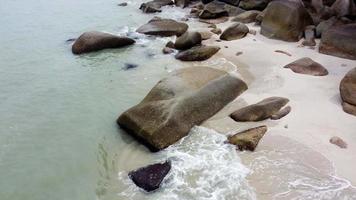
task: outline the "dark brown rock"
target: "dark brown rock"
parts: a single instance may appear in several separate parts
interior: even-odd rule
[[[354,106],[356,106],[356,68],[354,68],[348,72],[345,76],[340,83],[340,94],[343,101]],[[347,105],[346,105],[343,107],[351,107]],[[346,109],[349,110],[351,109]]]
[[[240,14],[233,18],[232,21],[244,23],[251,23],[256,21],[256,17],[261,13],[261,11],[253,10],[249,10],[251,11],[247,11]]]
[[[258,144],[261,139],[267,131],[267,126],[260,126],[258,127],[249,129],[228,137],[228,140],[230,144],[233,144],[237,146],[240,151],[246,150],[253,151],[254,151]]]
[[[292,70],[293,72],[303,74],[317,76],[324,76],[328,75],[328,70],[318,63],[309,58],[305,57],[300,59],[299,59],[285,66],[284,67],[284,68],[288,68]]]
[[[216,46],[196,46],[192,48],[184,51],[179,52],[175,57],[176,59],[184,61],[201,61],[206,60],[213,56],[215,54],[220,50],[220,48]]]
[[[303,35],[306,26],[313,24],[313,20],[306,10],[302,4],[296,2],[284,1],[272,1],[266,9],[261,26],[261,34],[269,38],[278,39],[286,41],[294,42],[298,41]]]
[[[163,6],[172,5],[174,4],[172,0],[154,0],[152,1],[151,1],[144,3],[141,4],[140,8],[144,13],[148,13],[161,12],[160,8]]]
[[[218,24],[223,23],[228,21],[230,19],[227,17],[218,17],[220,18],[212,19],[199,19],[199,22],[210,24]]]
[[[162,50],[163,54],[169,54],[174,53],[174,49],[168,47],[164,47]]]
[[[221,2],[217,1],[213,1],[205,5],[204,9],[203,10],[199,15],[199,18],[204,19],[213,19],[225,16],[230,16],[225,8],[225,4]]]
[[[182,35],[177,38],[174,45],[176,49],[181,50],[185,50],[190,48],[196,45],[201,44],[202,38],[200,33],[198,32],[191,32],[187,31]]]
[[[331,138],[330,138],[329,142],[332,144],[337,145],[338,147],[346,149],[347,147],[347,143],[342,139],[339,137],[335,136]]]
[[[237,22],[229,27],[225,30],[223,32],[220,37],[221,40],[226,40],[228,41],[233,40],[240,39],[244,37],[249,33],[249,29],[245,24]]]
[[[167,37],[177,35],[175,36],[179,36],[186,32],[188,28],[188,25],[184,23],[178,22],[174,20],[170,19],[156,18],[154,18],[151,20],[146,24],[138,28],[136,31],[143,34],[149,35],[153,35]]]
[[[128,5],[128,3],[126,2],[122,2],[124,3],[119,3],[118,6],[124,7]]]
[[[291,110],[291,107],[290,106],[286,106],[286,107],[282,109],[275,114],[271,116],[272,121],[273,120],[277,120],[282,118],[289,114]]]
[[[281,108],[285,106],[289,101],[287,98],[277,97],[272,97],[265,99],[257,103],[240,109],[234,112],[229,116],[236,121],[242,121],[240,122],[249,121],[261,121],[269,118],[279,112]]]
[[[267,7],[268,3],[272,0],[241,0],[239,6],[241,8],[245,10],[260,10],[260,11],[264,10]]]
[[[345,112],[349,114],[354,115],[356,116],[356,106],[345,102],[342,102],[342,106],[344,111]]]
[[[337,0],[332,4],[331,8],[338,17],[347,16],[355,16],[356,14],[356,5],[354,1],[352,0]]]
[[[96,31],[92,31],[90,32],[86,32],[81,35],[78,39],[76,39],[72,47],[72,52],[75,54],[79,54],[91,52],[105,49],[114,48],[118,48],[134,44],[135,42],[133,39],[125,37],[117,36],[112,34],[101,32]]]
[[[129,172],[129,176],[134,183],[139,187],[143,189],[148,192],[154,191],[160,187],[160,185],[166,176],[169,172],[171,168],[171,163],[167,161],[168,162],[154,164],[138,169],[134,171]]]
[[[234,6],[238,6],[240,1],[241,0],[220,0],[218,1],[224,2],[228,4],[230,4]]]
[[[352,24],[350,24],[344,25],[334,26],[330,28],[325,32],[322,35],[319,51],[321,53],[349,59],[356,60],[356,23]]]
[[[192,127],[201,123],[212,116],[247,89],[247,85],[243,81],[220,70],[204,67],[191,67],[178,70],[172,73],[167,77],[158,82],[145,98],[137,105],[124,112],[118,119],[117,123],[126,131],[148,147],[151,151],[157,151],[163,149],[176,142],[187,135]]]

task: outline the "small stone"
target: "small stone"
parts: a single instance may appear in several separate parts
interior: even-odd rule
[[[164,47],[162,50],[163,54],[169,54],[174,53],[174,49],[168,47]]]
[[[246,150],[253,151],[254,151],[258,144],[261,139],[267,131],[267,126],[260,126],[255,128],[254,128],[243,131],[236,134],[228,137],[228,142],[237,146],[240,151]]]
[[[128,70],[133,69],[138,67],[138,65],[136,64],[129,63],[125,63],[125,66],[121,69],[126,70]]]
[[[120,6],[124,7],[128,5],[128,3],[126,2],[122,2],[124,3],[119,3],[118,6]]]
[[[338,147],[346,149],[347,147],[347,143],[339,137],[337,136],[333,136],[335,137],[330,138],[329,142],[332,144],[337,145]]]
[[[211,30],[211,32],[218,35],[222,33],[222,30],[219,28],[215,28]]]
[[[238,56],[243,54],[243,52],[239,51],[241,52],[238,52],[234,55]]]

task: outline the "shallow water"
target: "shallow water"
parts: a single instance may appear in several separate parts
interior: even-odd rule
[[[169,39],[146,37],[132,33],[138,26],[150,19],[154,15],[144,15],[137,9],[142,1],[129,1],[129,7],[116,7],[119,2],[111,0],[76,0],[36,1],[2,0],[0,3],[1,23],[0,36],[0,84],[0,200],[51,200],[74,199],[79,200],[98,199],[102,200],[143,199],[202,199],[211,200],[254,199],[273,198],[261,195],[260,190],[269,188],[268,184],[255,184],[253,175],[266,176],[269,183],[277,181],[287,184],[289,179],[280,180],[277,166],[293,164],[293,160],[285,160],[271,156],[275,161],[271,164],[264,158],[272,152],[258,152],[254,154],[237,154],[233,147],[224,143],[226,137],[216,132],[202,127],[195,127],[187,138],[160,153],[152,154],[144,147],[138,144],[129,136],[119,130],[115,122],[118,115],[141,100],[142,98],[157,81],[169,72],[187,65],[177,61],[172,56],[162,55],[161,49]],[[65,42],[89,30],[96,30],[119,34],[127,34],[138,39],[136,45],[124,49],[103,51],[75,57],[70,50],[72,42]],[[160,190],[152,194],[147,194],[137,189],[127,177],[127,172],[150,163],[170,159],[173,164],[173,168]],[[346,181],[328,177],[321,183],[334,188],[345,199],[352,199],[349,186]],[[202,64],[232,71],[238,70],[234,64],[220,58],[208,61]],[[187,12],[179,9],[165,9],[159,16],[170,17],[178,19],[184,16]],[[321,191],[318,184],[307,186],[294,182],[308,193],[317,194]],[[296,172],[297,177],[311,178],[309,173],[310,167]],[[126,63],[137,64],[139,67],[128,70],[124,69]],[[288,191],[285,185],[272,193],[277,194]],[[239,156],[246,160],[243,166]],[[252,155],[257,160],[249,159],[248,155]],[[191,28],[195,29],[200,27],[196,24]],[[294,196],[305,197],[294,192]]]

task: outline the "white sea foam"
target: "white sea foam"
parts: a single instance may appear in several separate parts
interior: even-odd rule
[[[152,193],[146,193],[139,189],[131,182],[127,176],[127,172],[120,172],[119,177],[120,181],[124,181],[126,188],[118,194],[121,198],[133,200],[139,199],[182,200],[235,200],[240,199],[251,200],[256,198],[254,192],[248,184],[245,178],[250,171],[241,163],[234,146],[225,143],[226,137],[210,129],[199,127],[194,127],[188,136],[176,144],[159,153],[160,160],[169,159],[172,163],[172,169],[165,179],[160,189]]]

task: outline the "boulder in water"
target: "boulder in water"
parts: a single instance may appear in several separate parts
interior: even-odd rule
[[[178,22],[174,20],[170,19],[159,18],[155,17],[146,24],[140,27],[136,30],[139,34],[140,33],[148,35],[153,35],[167,37],[177,35],[175,36],[179,36],[186,32],[188,28],[188,25],[184,23]]]
[[[306,26],[313,24],[313,20],[307,11],[301,3],[288,1],[272,1],[266,9],[261,25],[261,34],[269,38],[279,39],[281,40],[293,42],[299,41],[302,36]]]
[[[161,183],[169,172],[171,168],[171,163],[167,161],[163,163],[161,163],[153,164],[136,170],[134,171],[129,172],[129,176],[134,183],[139,187],[143,189],[148,192],[154,191],[155,190],[159,188]]]
[[[196,45],[201,44],[202,38],[200,33],[198,32],[191,32],[187,31],[182,35],[177,38],[174,45],[176,49],[181,50],[185,50],[190,48]]]
[[[258,144],[261,139],[267,131],[267,126],[260,126],[258,127],[249,129],[238,133],[232,136],[229,136],[228,138],[228,142],[237,146],[240,151],[246,150],[253,151],[254,151]]]
[[[215,54],[220,50],[220,47],[214,46],[207,46],[201,45],[203,46],[197,46],[193,47],[190,49],[179,52],[175,57],[176,59],[184,61],[201,61],[206,60],[213,56]]]
[[[154,0],[144,3],[141,4],[140,8],[144,13],[148,13],[161,12],[160,8],[163,6],[172,5],[175,3],[171,0]]]
[[[240,109],[234,112],[229,116],[236,121],[244,122],[249,121],[261,121],[269,118],[279,112],[281,108],[285,106],[289,101],[287,98],[277,97],[271,97],[263,100],[257,103]]]
[[[114,48],[118,48],[134,44],[135,42],[136,41],[130,38],[118,36],[112,34],[101,32],[96,31],[92,31],[90,32],[86,32],[81,35],[78,39],[76,39],[72,47],[72,52],[75,54],[79,54],[91,52],[105,49]]]
[[[352,24],[348,24],[344,25],[334,26],[328,29],[327,31],[323,32],[319,49],[319,52],[324,54],[336,56],[338,57],[356,60],[356,23]]]
[[[328,75],[328,70],[320,64],[309,58],[308,57],[304,57],[304,58],[299,59],[285,66],[284,67],[284,68],[288,68],[292,70],[293,72],[303,74],[317,76],[324,76]]]
[[[249,33],[249,29],[245,24],[237,22],[229,27],[225,30],[223,32],[220,37],[221,40],[225,40],[229,41],[243,38],[244,37]]]
[[[125,112],[118,118],[117,123],[126,131],[148,147],[151,151],[157,151],[163,149],[176,142],[187,135],[192,127],[200,124],[212,116],[247,89],[247,85],[241,80],[223,71],[205,67],[190,67],[178,70],[172,73],[166,78],[161,80],[157,84],[139,104],[131,108]]]

